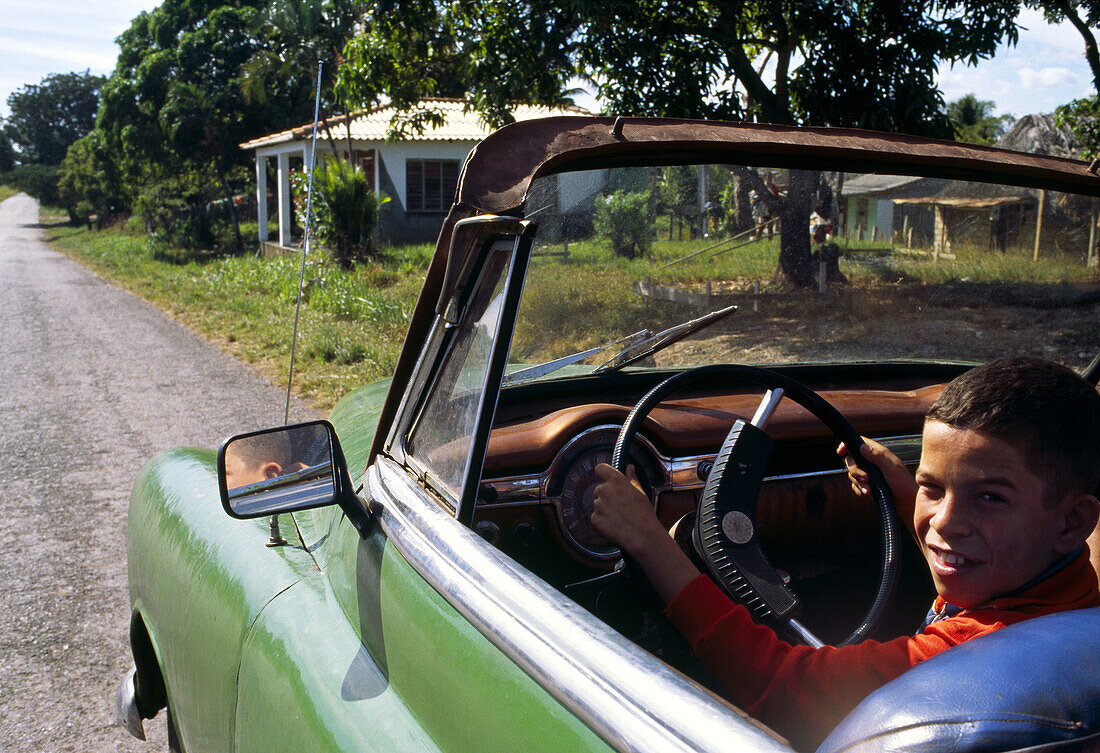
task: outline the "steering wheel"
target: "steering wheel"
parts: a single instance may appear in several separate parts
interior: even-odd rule
[[[699,500],[691,542],[711,578],[733,599],[745,605],[758,621],[774,624],[796,639],[813,646],[824,645],[796,619],[801,603],[769,562],[758,543],[755,524],[756,504],[773,442],[763,430],[782,397],[787,396],[814,415],[844,443],[857,465],[868,473],[871,493],[878,512],[883,549],[882,567],[876,594],[867,615],[851,634],[837,646],[861,642],[878,628],[894,594],[898,580],[900,528],[892,497],[881,471],[862,456],[860,435],[836,409],[810,388],[776,371],[744,365],[710,365],[684,371],[665,380],[645,394],[628,415],[615,444],[611,465],[625,473],[631,443],[649,412],[673,392],[698,383],[733,380],[755,384],[767,391],[752,421],[736,420],[718,453]],[[627,559],[627,569],[640,569]]]

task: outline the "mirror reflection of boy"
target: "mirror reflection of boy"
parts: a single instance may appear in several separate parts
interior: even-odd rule
[[[697,568],[662,527],[648,498],[632,480],[606,465],[599,466],[592,524],[636,559],[667,606],[666,613],[708,668],[721,681],[731,701],[790,739],[797,749],[813,748],[861,699],[916,664],[965,641],[1032,617],[1070,609],[1100,606],[1100,593],[1085,541],[1097,526],[1100,508],[1095,492],[1100,482],[1100,394],[1071,370],[1038,358],[1020,357],[993,362],[969,371],[952,381],[931,406],[924,427],[921,460],[914,480],[894,455],[877,443],[866,444],[865,457],[883,470],[901,516],[908,523],[924,554],[938,595],[924,624],[915,636],[819,649],[785,644],[771,629],[754,624],[746,608],[733,602]],[[855,491],[865,495],[867,479],[840,446]]]
[[[225,461],[226,489],[232,489],[277,477],[284,473],[284,469],[289,470],[292,462],[290,442],[288,432],[282,431],[275,431],[237,439],[228,444],[225,449]]]

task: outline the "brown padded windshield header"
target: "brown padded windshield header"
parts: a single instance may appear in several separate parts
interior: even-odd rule
[[[1090,172],[1086,162],[897,134],[885,134],[852,129],[800,128],[761,124],[646,118],[623,118],[619,129],[615,129],[615,119],[607,117],[556,117],[516,123],[502,128],[477,145],[468,158],[459,185],[457,203],[483,213],[515,213],[521,208],[532,179],[559,172],[630,165],[727,162],[749,166],[785,167],[926,176],[1025,186],[1100,196],[1100,177]]]

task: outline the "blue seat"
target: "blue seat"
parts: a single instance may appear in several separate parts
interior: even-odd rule
[[[914,752],[989,753],[1033,748],[1037,751],[1100,751],[1100,608],[1090,608],[1030,619],[960,645],[918,665],[865,698],[820,745],[818,753]]]

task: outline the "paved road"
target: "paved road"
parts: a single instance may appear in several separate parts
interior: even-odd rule
[[[146,724],[151,740],[142,744],[113,723],[114,690],[130,663],[127,640],[128,614],[125,551],[126,512],[129,490],[141,465],[158,452],[180,445],[215,446],[226,434],[281,422],[284,395],[251,371],[145,303],[111,285],[49,248],[37,226],[37,202],[20,194],[0,203],[0,528],[0,751],[144,751],[165,749],[163,716]],[[306,418],[313,414],[302,403],[294,404],[291,417]]]

